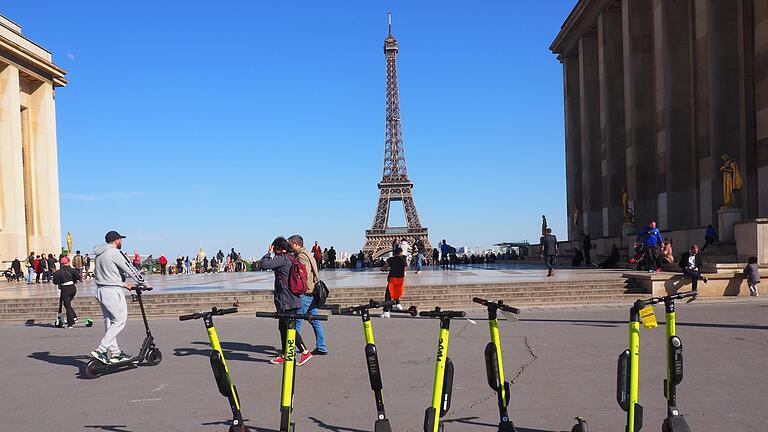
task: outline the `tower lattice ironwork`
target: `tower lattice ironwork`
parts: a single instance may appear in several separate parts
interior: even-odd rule
[[[405,237],[411,246],[417,237],[423,241],[427,249],[431,249],[428,237],[428,230],[421,225],[412,194],[413,183],[409,180],[406,167],[401,119],[397,71],[398,44],[392,33],[391,13],[389,19],[389,32],[384,42],[384,50],[386,61],[386,97],[384,166],[382,180],[378,185],[380,193],[372,228],[366,231],[366,238],[363,252],[378,258],[392,251],[392,244],[395,240],[399,241]],[[407,227],[392,227],[388,226],[390,205],[393,201],[402,201]]]

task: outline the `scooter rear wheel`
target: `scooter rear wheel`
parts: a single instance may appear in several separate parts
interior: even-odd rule
[[[93,359],[88,362],[85,368],[85,373],[86,377],[91,379],[99,377],[102,373],[99,368],[103,365],[100,361]]]
[[[161,351],[157,348],[153,348],[148,352],[146,357],[146,361],[148,365],[153,366],[160,364],[162,360],[162,355]]]

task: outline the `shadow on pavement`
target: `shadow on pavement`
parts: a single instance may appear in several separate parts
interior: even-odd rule
[[[39,327],[52,328],[56,328],[56,326],[51,323],[39,323],[34,319],[29,319],[25,321],[24,326],[27,327]]]
[[[371,432],[368,430],[364,430],[339,426],[332,425],[328,424],[317,418],[313,417],[307,417],[311,420],[320,428],[334,432]]]
[[[479,426],[483,426],[497,430],[498,430],[499,424],[494,424],[476,421],[478,419],[477,415],[472,417],[467,417],[445,420],[441,421],[444,423],[456,423],[468,425]],[[515,426],[516,432],[558,432],[556,431],[537,429],[531,429],[522,427]]]
[[[34,352],[28,355],[28,358],[32,358],[53,364],[71,366],[78,368],[77,378],[82,379],[89,379],[84,375],[85,368],[88,362],[92,357],[86,355],[70,356],[62,356],[52,355],[49,350],[44,352]]]
[[[246,343],[234,342],[222,342],[221,344],[225,359],[228,361],[246,361],[267,363],[270,361],[262,358],[253,358],[246,352],[251,352],[271,356],[277,356],[278,353],[275,347],[268,345],[251,345]],[[193,355],[197,355],[210,357],[211,348],[201,349],[189,347],[190,348],[174,348],[174,356],[182,357]],[[209,346],[208,342],[197,341],[191,343],[194,345],[202,345]]]
[[[116,432],[133,432],[125,428],[128,426],[124,425],[86,425],[83,427],[88,428],[97,429],[105,431]]]
[[[245,426],[246,431],[261,432],[279,432],[278,430],[272,429],[262,428],[253,426],[249,426],[248,423],[251,419],[244,419],[243,422]],[[200,423],[204,426],[219,425],[223,425],[227,426],[231,425],[231,421],[218,421],[214,422]]]
[[[556,319],[548,319],[526,318],[524,319],[520,319],[521,322],[539,322],[570,323],[576,325],[593,325],[601,327],[611,324],[616,325],[627,325],[628,321],[591,320]],[[707,323],[688,323],[677,321],[677,327],[691,327],[714,328],[736,329],[757,330],[768,330],[768,326],[741,324],[729,324]],[[658,320],[659,325],[665,324],[665,320]]]

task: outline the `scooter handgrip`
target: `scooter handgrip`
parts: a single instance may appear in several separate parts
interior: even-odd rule
[[[238,312],[238,308],[236,307],[231,307],[233,308],[217,309],[217,314],[220,315],[228,314],[232,313],[236,313]]]
[[[256,312],[255,315],[256,317],[267,318],[276,318],[277,316],[277,314],[272,312]]]
[[[448,311],[447,314],[451,317],[465,317],[466,315],[467,314],[463,311]]]
[[[479,304],[483,305],[487,305],[487,300],[477,297],[473,297],[472,301]]]
[[[198,313],[194,313],[192,314],[191,314],[179,316],[179,320],[182,321],[190,320],[199,318],[199,314]]]
[[[499,305],[499,307],[501,310],[515,314],[519,314],[521,310],[510,306],[504,305]]]
[[[683,298],[697,296],[698,294],[697,290],[693,290],[688,292],[682,293],[678,293],[679,298]]]
[[[328,316],[326,315],[313,315],[307,317],[307,320],[311,321],[314,320],[322,321],[326,321],[328,320]]]

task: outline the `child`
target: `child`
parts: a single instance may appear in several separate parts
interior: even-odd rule
[[[748,282],[748,287],[750,291],[750,296],[759,296],[757,286],[760,282],[760,278],[759,271],[757,264],[757,257],[749,257],[747,265],[743,271],[743,275],[747,276]]]
[[[60,299],[66,309],[67,321],[67,328],[71,329],[77,321],[77,316],[71,304],[76,294],[76,283],[81,280],[80,273],[78,270],[70,266],[70,259],[65,255],[60,261],[61,267],[53,273],[52,278],[53,283],[59,286],[60,292]]]
[[[393,256],[389,258],[381,268],[381,271],[388,272],[388,285],[385,294],[385,301],[394,300],[399,300],[404,291],[404,285],[405,273],[407,269],[407,264],[406,259],[403,255],[403,251],[400,247],[396,247]],[[390,318],[391,307],[385,307],[381,317],[384,318]],[[394,308],[397,310],[402,310],[402,305],[397,304]]]

